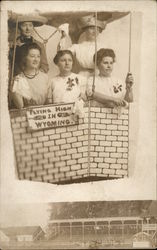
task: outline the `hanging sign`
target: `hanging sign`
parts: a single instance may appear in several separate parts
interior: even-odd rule
[[[74,104],[70,103],[72,104],[64,104],[48,106],[37,107],[35,108],[31,108],[27,110],[27,118],[30,130],[38,130],[51,128],[68,126],[78,124],[78,119],[76,119],[72,113],[73,107]]]

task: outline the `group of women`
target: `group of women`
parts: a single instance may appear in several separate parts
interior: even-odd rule
[[[64,48],[61,42],[60,50],[58,50],[53,60],[59,69],[59,74],[51,79],[48,79],[48,64],[44,46],[33,38],[32,34],[34,26],[38,26],[46,23],[45,17],[23,16],[18,17],[18,27],[20,32],[20,36],[17,39],[14,67],[14,79],[11,91],[11,98],[15,108],[22,108],[34,105],[42,105],[52,103],[77,103],[78,106],[90,99],[93,103],[93,105],[97,105],[106,107],[127,106],[127,103],[133,101],[132,87],[133,83],[133,78],[131,74],[127,75],[125,85],[123,82],[112,76],[112,72],[115,61],[115,54],[112,49],[104,48],[102,44],[97,43],[97,50],[95,54],[95,38],[106,28],[106,22],[98,20],[95,23],[95,17],[93,15],[89,15],[80,18],[79,22],[81,33],[84,35],[85,41],[77,44],[73,44],[70,48]],[[77,64],[77,71],[73,72],[74,64]],[[10,51],[10,55],[12,55],[11,48]],[[96,67],[97,71],[93,69]]]

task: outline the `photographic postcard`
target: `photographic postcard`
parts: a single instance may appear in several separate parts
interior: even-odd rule
[[[145,247],[154,247],[156,243],[156,214],[149,212],[155,210],[156,190],[156,68],[156,43],[155,30],[156,24],[155,1],[33,1],[3,1],[1,5],[1,112],[1,193],[2,213],[6,217],[5,209],[10,210],[10,218],[15,216],[13,225],[1,217],[2,224],[1,228],[17,226],[34,228],[23,228],[19,237],[8,238],[7,233],[11,236],[11,229],[0,230],[7,243],[4,247],[16,246],[19,250],[24,246],[29,249],[50,247],[49,240],[54,242],[52,249],[61,248],[79,248],[98,249],[122,247],[133,248],[133,241],[146,241]],[[27,209],[32,206],[32,217],[39,206],[39,213],[46,210],[50,203],[54,208],[54,223],[45,234],[36,219],[30,224],[24,216],[21,225],[18,220],[17,211],[23,209],[24,203]],[[44,226],[49,228],[48,212],[43,212],[45,222]],[[40,244],[31,245],[34,240],[32,235],[39,235]],[[67,207],[69,216],[56,216]],[[127,215],[123,210],[123,205],[129,211]],[[80,215],[75,215],[75,205],[76,211],[81,210]],[[111,213],[105,216],[109,208]],[[131,220],[126,227],[124,223]],[[99,214],[99,206],[103,212]],[[143,211],[148,211],[145,216]],[[112,210],[121,211],[116,213]],[[27,230],[32,232],[27,234]],[[49,233],[52,237],[48,238]]]

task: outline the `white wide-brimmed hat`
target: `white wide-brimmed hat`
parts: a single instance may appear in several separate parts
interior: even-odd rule
[[[41,16],[37,14],[32,15],[34,14],[30,15],[19,15],[13,16],[10,20],[11,22],[16,23],[17,20],[19,22],[17,23],[26,22],[32,22],[35,27],[39,26],[43,26],[42,25],[47,23],[47,21],[48,21],[46,17]]]
[[[79,19],[78,24],[79,28],[82,29],[87,28],[85,27],[95,26],[95,25],[103,30],[105,29],[107,22],[108,21],[101,21],[97,19],[98,20],[96,20],[94,15],[86,15],[88,16],[84,16]]]

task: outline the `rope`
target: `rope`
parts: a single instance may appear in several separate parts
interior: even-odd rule
[[[88,177],[90,174],[90,155],[91,151],[90,153],[91,145],[91,103],[89,99],[88,101],[88,170],[87,168],[88,172]]]
[[[97,12],[95,12],[95,54],[94,67],[94,71],[93,84],[92,89],[94,93],[95,87],[95,79],[96,73],[97,59]]]
[[[88,100],[88,177],[90,174],[90,168],[91,158],[90,160],[91,156],[91,102],[92,101]],[[95,89],[95,80],[96,70],[97,54],[97,12],[95,12],[95,54],[94,69],[93,83],[92,88],[93,93]]]
[[[129,34],[129,59],[128,68],[128,72],[130,72],[131,64],[131,45],[132,31],[132,14],[130,11],[130,21]]]
[[[131,68],[131,52],[132,46],[131,48],[132,34],[132,14],[130,11],[129,29],[129,57],[128,68],[128,72],[130,72]],[[128,139],[129,137],[129,131],[130,129],[129,130],[130,118],[129,120],[130,116],[130,106],[128,103]],[[127,151],[128,155],[128,160],[129,158],[129,138],[128,141],[128,153]],[[128,177],[129,175],[129,167],[128,169]]]
[[[41,38],[46,49],[46,45],[51,37],[58,31],[60,30],[58,29],[57,29],[46,39],[45,39],[39,34],[35,28],[34,29],[35,33],[40,37],[40,40]]]
[[[130,73],[131,65],[131,48],[132,50],[131,45],[132,30],[132,14],[130,11],[129,29],[129,52],[128,67],[128,73]],[[118,112],[118,117],[120,117],[122,113],[122,107],[119,107],[117,108]],[[129,109],[130,105],[128,105],[128,111],[129,113]]]
[[[17,33],[18,29],[18,16],[17,16],[16,20],[16,24],[15,35],[14,40],[13,55],[12,64],[11,75],[10,90],[12,90],[13,84],[14,71],[15,61],[16,46]]]

